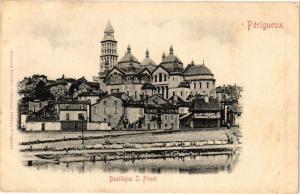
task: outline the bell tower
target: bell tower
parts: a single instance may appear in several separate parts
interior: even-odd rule
[[[114,67],[117,63],[117,57],[118,59],[117,50],[117,42],[114,37],[114,30],[110,22],[108,21],[104,32],[104,36],[101,42],[101,46],[100,65],[100,72],[104,72],[105,70],[105,65],[108,65],[109,70],[110,69]]]

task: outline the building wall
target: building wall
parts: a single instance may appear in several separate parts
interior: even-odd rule
[[[169,98],[173,96],[173,95],[177,95],[178,96],[182,99],[186,101],[187,98],[190,94],[191,93],[189,88],[185,88],[181,87],[179,88],[170,88],[169,91]]]
[[[175,130],[179,129],[179,115],[177,114],[162,114],[161,117],[161,128],[159,128],[159,125],[157,120],[152,121],[151,119],[154,115],[154,117],[158,116],[155,114],[145,114],[145,125],[144,125],[147,130],[150,128],[150,130],[165,129],[170,129]]]
[[[126,107],[125,110],[127,118],[129,122],[129,123],[133,123],[138,121],[138,119],[144,116],[144,110],[143,108],[135,107]]]
[[[144,85],[142,84],[125,84],[124,87],[124,92],[130,96],[133,100],[140,100],[140,95],[144,94],[143,93],[143,90],[142,92],[141,87]]]
[[[104,83],[104,79],[100,79],[99,77],[99,85],[100,89],[104,92],[108,92],[106,83]]]
[[[168,85],[169,83],[169,75],[167,71],[160,67],[158,68],[154,71],[152,75],[153,79],[152,84],[155,85],[160,84],[164,84]],[[161,78],[162,78],[161,80],[159,79],[160,75],[161,73]],[[156,75],[156,80],[155,78]]]
[[[109,123],[111,127],[115,127],[117,126],[120,119],[124,113],[124,109],[122,105],[122,100],[113,96],[106,96],[108,97],[102,99],[100,102],[95,104],[91,106],[91,121],[94,122],[104,122]]]
[[[154,94],[154,90],[150,89],[146,89],[142,91],[142,93],[144,96],[148,96],[148,97],[153,95]]]
[[[43,123],[44,123],[45,128],[43,129],[46,131],[60,131],[61,129],[61,123],[59,122],[28,122],[26,124],[26,131],[42,131],[42,127]]]
[[[95,104],[99,98],[98,96],[79,96],[78,99],[79,101],[83,101],[90,100],[91,104]]]
[[[111,127],[108,126],[107,123],[97,122],[88,122],[87,125],[87,130],[111,130]]]
[[[171,75],[169,79],[169,88],[177,88],[180,82],[182,82],[184,80],[183,76],[177,75]]]
[[[34,111],[32,112],[36,112],[40,110],[44,107],[48,105],[48,101],[42,101],[38,102],[29,102],[29,110]]]
[[[188,114],[189,112],[189,107],[179,107],[179,114]]]
[[[206,95],[204,94],[210,95],[211,91],[215,89],[214,81],[210,80],[201,81],[195,80],[191,81],[190,82],[190,90],[192,95],[200,94],[202,95]]]
[[[167,102],[167,101],[156,95],[154,95],[150,97],[146,100],[147,105],[148,104],[163,104]]]
[[[170,129],[174,130],[179,129],[179,115],[177,114],[164,114],[160,117],[162,117],[162,129]]]
[[[26,126],[26,120],[28,115],[26,114],[21,114],[21,124],[20,122],[21,126],[20,125],[21,128]]]
[[[85,120],[88,120],[87,113],[87,111],[85,110],[60,110],[59,115],[60,121],[64,121],[68,120],[73,121],[77,121],[79,120],[78,116],[80,113],[83,114]],[[67,114],[69,114],[69,119],[67,118]]]

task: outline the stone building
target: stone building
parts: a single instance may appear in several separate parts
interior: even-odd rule
[[[118,56],[117,53],[117,42],[114,37],[114,30],[110,22],[108,22],[105,29],[104,34],[104,36],[101,42],[101,46],[100,65],[100,72],[103,72],[106,64],[110,69],[112,68],[116,65]]]
[[[127,101],[131,100],[127,94],[123,93],[113,93],[111,94],[106,96],[99,100],[95,104],[91,105],[91,121],[93,122],[97,122],[108,123],[108,127],[109,126],[113,128],[117,127],[119,125],[124,113],[123,101]]]
[[[141,100],[141,96],[150,96],[155,93],[167,99],[176,95],[186,101],[188,96],[197,94],[206,95],[216,98],[215,83],[214,75],[205,64],[195,64],[193,61],[189,64],[185,66],[177,55],[175,55],[173,46],[171,45],[168,56],[163,53],[161,62],[157,64],[154,60],[151,59],[149,50],[147,48],[145,57],[141,62],[134,56],[130,45],[128,45],[127,51],[123,57],[118,61],[117,60],[118,55],[116,54],[117,42],[114,37],[114,31],[110,23],[108,23],[104,33],[104,38],[101,43],[101,53],[100,70],[98,80],[101,90],[110,94],[116,92],[123,92],[129,95],[133,100],[137,101]],[[145,87],[150,90],[145,92]]]
[[[89,116],[90,108],[90,102],[88,101],[83,101],[68,100],[64,101],[60,101],[56,103],[56,106],[57,112],[59,116],[59,120],[61,124],[61,130],[66,131],[76,131],[87,130],[87,124],[90,120],[90,114]]]
[[[192,100],[189,111],[193,114],[189,115],[191,116],[192,121],[190,124],[191,128],[207,128],[220,127],[221,111],[221,106],[217,100],[218,99],[210,98],[207,96],[202,96],[198,94],[192,99]]]

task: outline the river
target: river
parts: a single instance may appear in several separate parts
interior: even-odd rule
[[[123,161],[124,160],[97,161],[93,162],[91,161],[69,162],[62,162],[58,164],[52,163],[47,163],[42,165],[32,166],[29,168],[35,168],[41,170],[45,169],[52,170],[57,170],[67,172],[77,172],[82,173],[99,171],[104,172],[119,172],[123,173],[128,172],[153,173],[163,173],[167,172],[182,173],[194,174],[203,173],[217,173],[224,172],[229,173],[233,170],[235,165],[238,161],[239,153],[234,153],[230,154],[208,155],[194,156],[190,156],[170,158],[144,159],[139,159]]]

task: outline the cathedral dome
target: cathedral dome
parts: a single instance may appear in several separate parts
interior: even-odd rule
[[[162,61],[161,64],[172,63],[178,63],[182,64],[181,60],[175,55],[174,56],[173,47],[172,45],[170,48],[170,54],[167,56],[166,57],[163,53]]]
[[[131,48],[132,47],[128,46],[126,54],[124,55],[118,63],[118,67],[122,68],[126,68],[132,65],[136,67],[140,67],[141,66],[140,63],[136,58],[136,57],[132,55],[131,50]]]
[[[184,72],[184,76],[188,76],[203,75],[208,75],[213,76],[213,75],[210,69],[203,64],[201,65],[195,65],[193,62],[187,66]]]
[[[149,65],[152,66],[157,64],[149,57],[149,52],[147,48],[146,53],[146,57],[145,58],[141,63],[142,66],[147,66]]]

